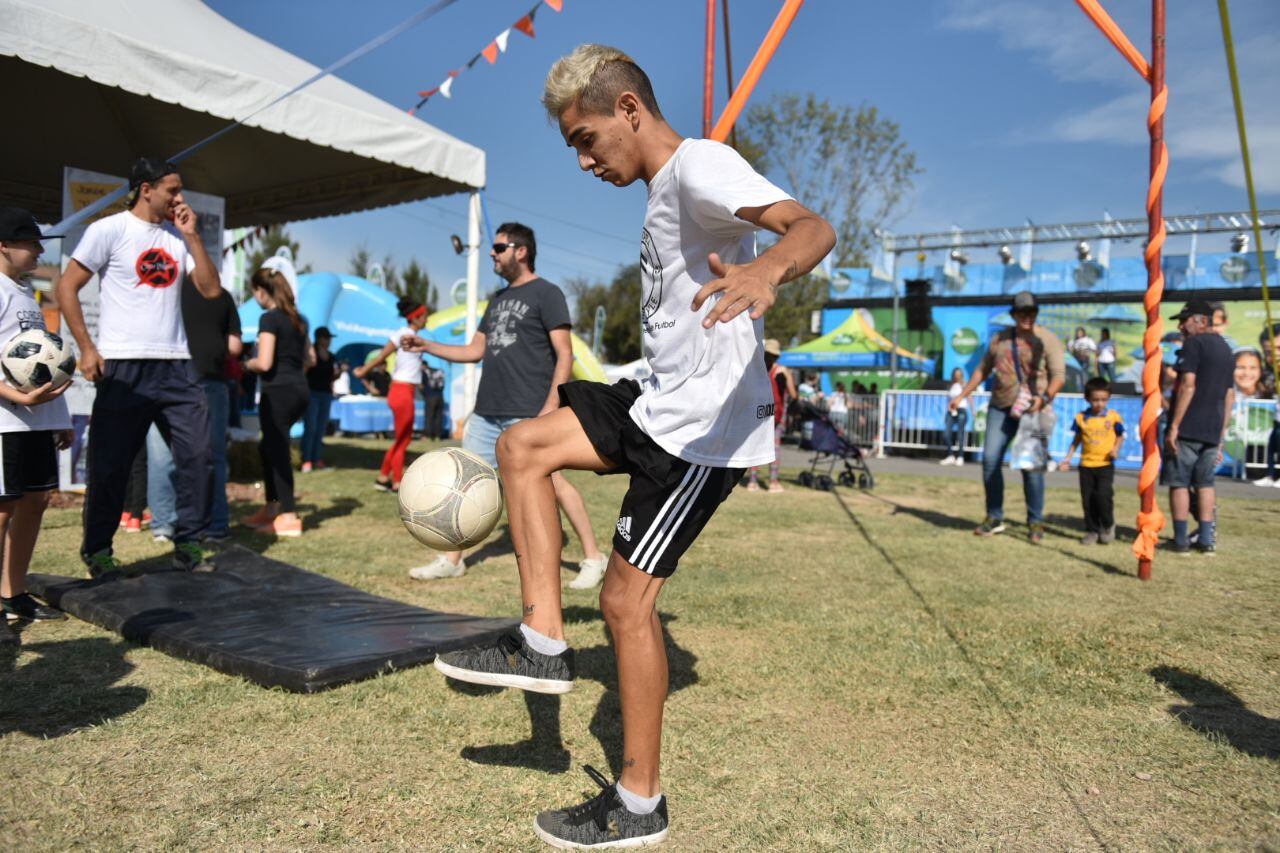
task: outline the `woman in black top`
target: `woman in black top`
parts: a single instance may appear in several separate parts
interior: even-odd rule
[[[260,375],[261,399],[259,414],[262,436],[259,448],[267,501],[263,509],[243,520],[244,524],[278,536],[301,536],[302,524],[296,513],[289,436],[290,427],[306,412],[309,395],[305,371],[314,361],[314,355],[307,338],[306,325],[297,310],[289,283],[280,272],[264,268],[257,271],[252,278],[253,295],[265,312],[260,318],[255,357],[248,361],[245,368]]]

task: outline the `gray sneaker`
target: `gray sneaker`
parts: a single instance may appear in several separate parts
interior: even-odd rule
[[[1116,533],[1115,532],[1115,527],[1114,525],[1109,528],[1101,532],[1098,539],[1099,543],[1104,545],[1109,544],[1115,540]]]
[[[650,814],[640,815],[629,812],[618,795],[616,787],[594,768],[588,765],[583,768],[601,790],[596,796],[579,805],[564,809],[541,812],[534,820],[534,829],[539,838],[555,848],[570,849],[638,847],[662,843],[667,837],[669,823],[665,796],[660,799],[657,808]]]
[[[1100,540],[1100,535],[1092,531],[1088,531],[1079,542],[1083,545],[1092,545],[1097,544]]]
[[[575,676],[574,653],[572,647],[555,656],[538,653],[528,645],[522,632],[517,628],[488,646],[444,653],[437,656],[434,663],[437,670],[450,678],[476,684],[504,687],[513,687],[545,694],[564,694],[572,690]]]

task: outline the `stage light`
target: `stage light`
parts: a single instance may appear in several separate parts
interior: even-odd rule
[[[465,251],[465,246],[461,238],[455,234],[450,234],[450,240],[455,254],[460,255]]]
[[[1243,254],[1249,252],[1249,235],[1241,230],[1231,237],[1231,251],[1238,254]]]
[[[1001,245],[998,250],[998,254],[1002,264],[1007,265],[1014,263],[1014,255],[1009,246],[1007,245]]]
[[[1075,248],[1078,260],[1083,263],[1091,259],[1091,246],[1084,240],[1082,240],[1077,243]]]
[[[968,256],[961,248],[951,249],[949,256],[951,260],[961,265],[965,265],[970,261]]]

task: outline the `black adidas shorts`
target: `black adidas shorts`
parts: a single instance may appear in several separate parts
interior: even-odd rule
[[[9,501],[17,499],[29,492],[47,491],[55,489],[58,484],[58,463],[54,431],[44,431],[0,432],[0,501]]]
[[[741,479],[746,469],[713,467],[689,463],[666,452],[638,427],[628,413],[641,391],[634,380],[622,380],[613,385],[587,381],[570,382],[559,387],[561,405],[571,407],[597,452],[618,465],[606,474],[627,473],[632,478],[622,504],[613,541],[614,549],[631,564],[657,578],[673,575],[680,558]]]

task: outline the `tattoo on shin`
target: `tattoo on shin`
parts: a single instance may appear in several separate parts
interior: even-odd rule
[[[634,758],[627,758],[623,763],[624,767],[634,767],[636,762]]]
[[[529,604],[525,605],[523,609],[526,616],[531,615],[535,609],[535,605]]]

